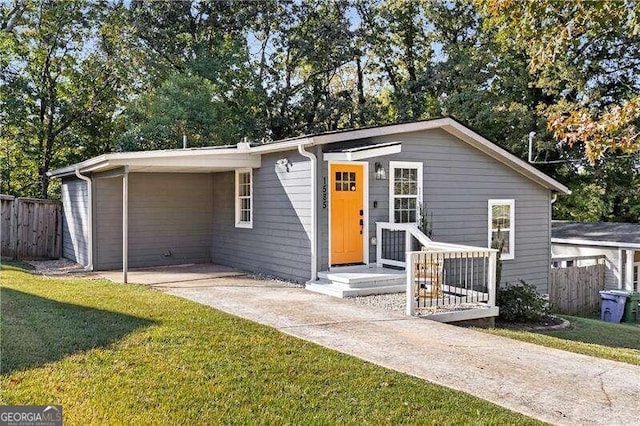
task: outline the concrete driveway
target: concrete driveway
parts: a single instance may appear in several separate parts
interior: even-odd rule
[[[276,328],[288,334],[352,355],[379,365],[462,391],[536,418],[558,424],[640,424],[640,367],[547,348],[427,320],[407,317],[400,314],[318,294],[271,280],[258,280],[236,275],[202,281],[164,282],[156,286],[162,291]]]

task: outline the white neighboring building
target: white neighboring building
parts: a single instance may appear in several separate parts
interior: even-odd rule
[[[553,221],[551,242],[552,258],[576,256],[593,256],[602,255],[606,256],[605,265],[605,289],[619,289],[640,291],[640,223],[623,223],[601,222],[592,223]],[[595,263],[593,260],[578,260],[576,266],[584,266]]]

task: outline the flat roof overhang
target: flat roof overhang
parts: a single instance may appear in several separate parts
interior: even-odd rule
[[[137,157],[109,154],[95,158],[83,163],[57,170],[52,175],[58,177],[66,176],[75,174],[76,167],[82,173],[100,173],[127,166],[129,172],[178,173],[210,173],[230,171],[243,168],[261,168],[261,155],[242,153],[225,154],[227,153],[205,154],[201,153],[197,156],[190,155],[176,156],[174,151],[172,156]]]

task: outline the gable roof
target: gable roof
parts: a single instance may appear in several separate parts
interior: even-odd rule
[[[154,162],[174,157],[182,160],[186,167],[191,159],[207,156],[211,158],[216,157],[223,161],[224,156],[242,155],[253,158],[265,153],[284,151],[297,148],[300,144],[305,147],[390,135],[396,135],[427,130],[440,129],[449,133],[547,189],[566,194],[570,193],[568,188],[524,161],[493,143],[468,127],[449,117],[405,123],[336,131],[318,134],[302,136],[253,146],[243,143],[233,146],[177,149],[173,150],[140,151],[105,154],[82,162],[49,172],[49,176],[56,177],[73,174],[77,168],[80,171],[101,171],[132,164],[144,160],[149,172]]]
[[[552,221],[552,242],[581,245],[621,247],[636,247],[640,248],[640,224],[636,223],[597,222],[593,223],[562,221]]]

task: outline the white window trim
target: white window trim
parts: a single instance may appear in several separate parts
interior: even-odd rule
[[[423,201],[423,162],[418,162],[390,161],[389,164],[389,173],[388,177],[389,183],[389,223],[395,223],[394,199],[395,199],[394,189],[395,171],[396,168],[412,168],[417,169],[417,174],[418,186],[417,197],[416,222],[412,223],[417,223],[420,212],[420,208]]]
[[[235,184],[234,182],[235,189],[235,227],[240,228],[253,228],[253,205],[254,207],[253,198],[254,189],[253,186],[253,174],[251,168],[245,168],[241,169],[235,169]],[[250,185],[250,193],[249,197],[250,203],[250,221],[241,221],[241,203],[239,193],[239,175],[244,173],[249,173]]]
[[[510,205],[510,218],[509,241],[510,252],[501,254],[501,260],[513,260],[515,256],[515,199],[488,199],[488,247],[491,247],[492,243],[492,207],[498,205]]]

